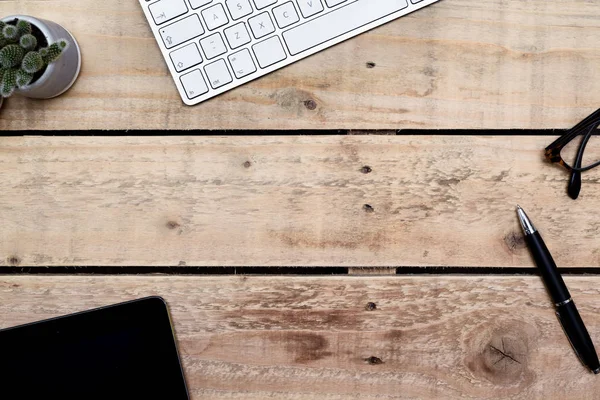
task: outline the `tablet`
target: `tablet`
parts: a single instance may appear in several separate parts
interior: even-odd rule
[[[0,386],[1,397],[7,399],[52,399],[155,400],[188,400],[188,394],[178,354],[174,335],[166,303],[160,297],[151,297],[7,329],[0,330]]]

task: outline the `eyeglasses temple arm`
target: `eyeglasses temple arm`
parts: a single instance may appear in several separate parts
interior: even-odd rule
[[[570,197],[574,200],[578,198],[581,188],[581,166],[583,158],[583,154],[588,143],[596,127],[591,127],[586,135],[583,139],[580,146],[579,150],[577,154],[574,166],[576,168],[572,171],[568,186],[568,193]]]
[[[600,109],[598,109],[575,126],[548,146],[546,148],[546,155],[549,156],[548,152],[560,152],[561,149],[576,136],[591,125],[594,124],[600,123]]]

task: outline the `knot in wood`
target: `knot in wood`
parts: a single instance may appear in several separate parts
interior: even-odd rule
[[[513,253],[517,253],[521,251],[526,248],[526,244],[525,239],[522,233],[513,230],[504,236],[504,242],[509,252]]]
[[[499,385],[514,387],[530,384],[535,375],[528,369],[529,349],[537,334],[537,328],[522,321],[502,321],[502,325],[495,321],[491,324],[483,324],[470,333],[470,336],[465,343],[470,353],[465,360],[466,367],[474,376]]]
[[[168,221],[166,225],[167,228],[172,230],[177,228],[180,227],[180,224],[175,221]]]
[[[371,365],[376,365],[383,364],[383,361],[378,357],[372,356],[365,359],[366,362]]]
[[[310,99],[309,100],[305,100],[304,103],[305,107],[309,110],[314,110],[317,108],[317,104],[314,100]]]
[[[9,256],[6,261],[9,266],[18,266],[21,262],[20,258],[16,256]]]

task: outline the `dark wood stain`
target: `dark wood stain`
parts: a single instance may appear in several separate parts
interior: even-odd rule
[[[344,232],[323,234],[319,236],[323,237],[332,238],[336,237],[340,239],[320,239],[311,234],[296,231],[290,232],[279,232],[271,231],[269,233],[272,238],[281,242],[287,247],[296,249],[311,248],[327,249],[336,248],[348,249],[367,248],[372,251],[380,251],[387,243],[391,241],[383,231],[374,232],[356,232],[348,233]]]
[[[368,213],[373,213],[375,211],[373,207],[372,206],[368,204],[364,204],[363,206],[363,210]]]
[[[441,186],[454,186],[461,182],[461,180],[456,178],[449,178],[447,179],[442,179],[438,180],[438,184]]]
[[[504,170],[506,171],[501,171],[499,175],[495,176],[494,176],[490,179],[495,182],[502,182],[509,174],[509,170]]]
[[[384,336],[384,339],[394,342],[400,339],[404,336],[404,332],[401,330],[395,329],[393,330],[387,331]]]
[[[323,336],[315,333],[305,332],[284,332],[281,339],[285,344],[286,351],[292,354],[294,361],[298,363],[306,363],[316,361],[332,355],[332,352],[326,350],[329,345],[328,340]]]
[[[174,221],[170,221],[166,223],[166,226],[167,228],[172,230],[177,228],[180,227],[180,224]]]
[[[9,256],[6,261],[9,266],[18,266],[21,262],[20,258],[16,256]]]
[[[517,253],[526,248],[527,247],[524,236],[521,232],[511,231],[503,239],[506,246],[508,250],[512,253]]]
[[[354,249],[358,247],[359,243],[353,241],[337,240],[322,240],[318,241],[314,239],[310,239],[298,236],[286,235],[280,235],[280,238],[286,246],[296,248],[300,247],[315,248],[319,248],[323,249],[328,248],[335,248]]]

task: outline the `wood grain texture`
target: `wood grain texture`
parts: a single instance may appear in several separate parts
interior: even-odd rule
[[[552,1],[542,0],[444,0],[432,6],[386,25],[194,108],[183,106],[137,1],[97,0],[2,0],[0,4],[0,15],[31,14],[58,22],[73,32],[83,48],[83,67],[80,79],[66,95],[50,101],[35,101],[17,97],[11,98],[0,111],[0,131],[26,129],[285,129],[312,128],[568,128],[598,107],[600,100],[600,81],[596,78],[600,59],[600,2],[587,0]],[[305,106],[310,99],[316,103],[316,108]],[[375,63],[375,68],[366,68],[369,62]]]
[[[461,277],[429,276],[407,277],[259,277],[237,276],[222,277],[128,276],[1,276],[0,281],[0,328],[6,327],[150,295],[162,295],[167,301],[171,310],[185,373],[193,399],[302,399],[327,400],[360,399],[379,400],[429,398],[458,399],[596,399],[600,381],[579,363],[560,327],[541,281],[538,277],[480,276]],[[566,279],[592,337],[598,342],[600,337],[600,278],[587,276]],[[377,306],[367,309],[369,301]]]
[[[552,166],[543,161],[542,150],[554,137],[350,136],[283,137],[34,137],[0,139],[0,173],[3,181],[0,205],[0,266],[84,265],[99,266],[340,266],[373,267],[416,266],[534,266],[522,238],[515,212],[516,203],[524,207],[540,230],[561,267],[599,267],[600,189],[597,170],[584,174],[581,198],[574,202],[565,194],[568,175],[562,168]]]

